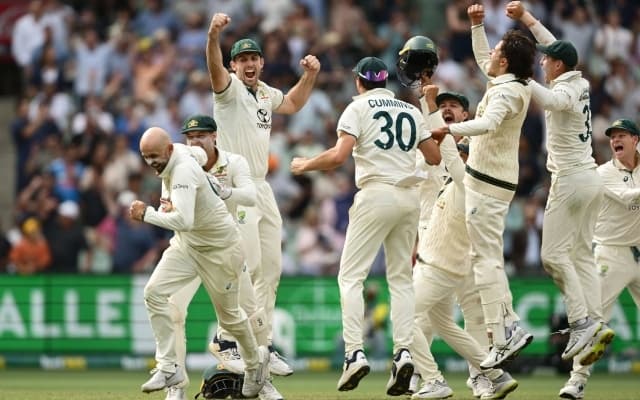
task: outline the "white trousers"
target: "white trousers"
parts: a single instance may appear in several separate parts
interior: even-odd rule
[[[364,347],[364,309],[363,286],[380,246],[384,246],[386,261],[386,277],[390,293],[390,304],[394,353],[403,348],[409,348],[413,334],[413,321],[414,299],[412,279],[411,253],[416,237],[419,212],[419,196],[416,188],[401,188],[385,184],[367,183],[356,195],[349,211],[349,225],[347,229],[344,249],[341,258],[338,279],[342,311],[343,335],[347,354]]]
[[[258,362],[257,344],[246,315],[239,305],[239,275],[243,266],[243,256],[239,242],[227,248],[211,248],[207,250],[195,250],[179,244],[173,238],[170,246],[166,249],[144,288],[144,298],[149,318],[156,342],[156,359],[158,369],[173,373],[178,360],[176,352],[176,328],[169,303],[169,298],[183,288],[193,282],[197,276],[201,279],[213,305],[219,324],[232,333],[241,345],[244,359],[249,368],[254,368]]]
[[[595,168],[570,175],[561,177],[553,176],[543,222],[541,257],[545,270],[549,273],[562,294],[566,308],[569,324],[588,316],[598,320],[603,320],[601,292],[592,249],[594,231],[604,192],[602,180]]]

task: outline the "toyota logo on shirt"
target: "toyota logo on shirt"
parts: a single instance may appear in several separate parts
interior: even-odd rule
[[[263,123],[269,123],[270,121],[270,117],[266,109],[258,109],[257,114],[258,119]]]

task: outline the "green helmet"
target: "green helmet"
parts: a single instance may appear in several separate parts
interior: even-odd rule
[[[398,77],[402,84],[406,86],[411,86],[414,82],[418,81],[423,73],[430,77],[432,76],[438,64],[438,57],[435,43],[429,38],[425,36],[413,36],[406,42],[400,51],[397,63]]]
[[[201,394],[204,399],[226,399],[230,397],[234,399],[241,399],[246,398],[242,395],[243,375],[233,373],[225,369],[225,368],[222,364],[218,364],[209,367],[203,371],[203,380],[200,388],[200,392],[195,396],[196,400]]]

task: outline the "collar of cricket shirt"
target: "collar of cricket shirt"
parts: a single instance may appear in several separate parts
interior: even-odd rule
[[[383,95],[389,97],[395,98],[395,94],[390,90],[385,88],[374,88],[363,93],[355,96],[353,96],[353,100],[366,97],[368,96],[379,95]]]
[[[488,83],[489,86],[493,86],[506,83],[513,81],[517,81],[518,80],[514,74],[510,73],[507,73],[500,75],[490,80]]]
[[[158,176],[161,178],[165,178],[170,176],[170,173],[174,166],[177,161],[176,160],[180,157],[179,152],[174,149],[171,155],[167,164],[163,170]]]
[[[630,170],[620,162],[617,158],[613,157],[612,160],[613,165],[619,170],[622,171],[633,173],[639,170],[640,170],[640,163],[638,163],[634,169]],[[640,160],[640,150],[636,150],[636,158]]]
[[[214,172],[214,173],[219,169],[223,169],[228,166],[229,162],[229,153],[219,148],[217,148],[218,152],[218,158],[215,163],[212,167],[209,172]]]
[[[558,82],[569,81],[582,76],[582,72],[577,70],[570,70],[572,71],[567,71],[561,74],[557,77],[551,81],[551,85]]]

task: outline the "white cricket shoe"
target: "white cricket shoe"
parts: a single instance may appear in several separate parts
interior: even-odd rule
[[[165,400],[187,400],[186,395],[184,389],[176,386],[170,386],[167,390],[167,394],[165,398]]]
[[[361,379],[365,377],[370,371],[370,367],[363,351],[361,350],[355,350],[350,357],[346,355],[343,367],[343,372],[338,382],[337,389],[340,391],[347,391],[355,389],[358,385]]]
[[[282,356],[271,346],[269,346],[270,356],[270,370],[271,374],[278,376],[288,376],[294,373],[292,368],[286,363],[286,359]]]
[[[474,377],[469,377],[466,382],[466,386],[472,391],[472,395],[476,398],[479,398],[486,393],[491,393],[493,390],[493,386],[490,379],[486,375],[482,374],[479,374]]]
[[[406,394],[412,394],[418,392],[419,389],[419,385],[421,377],[419,373],[414,373],[411,378],[409,385],[409,387]]]
[[[503,399],[510,393],[516,390],[518,386],[518,382],[512,378],[510,374],[504,371],[498,378],[491,380],[492,390],[488,392],[481,395],[480,399],[484,400]]]
[[[603,324],[601,328],[582,350],[576,356],[581,365],[586,366],[593,364],[597,361],[604,355],[606,348],[612,341],[615,336],[615,332],[607,325]]]
[[[565,349],[561,356],[563,360],[570,360],[583,349],[603,326],[602,322],[597,322],[587,317],[587,320],[582,324],[578,326],[569,327],[570,335],[569,340]]]
[[[434,380],[427,382],[422,386],[418,392],[414,393],[411,397],[411,399],[445,399],[453,396],[453,391],[448,385],[445,380]]]
[[[238,351],[237,343],[233,341],[220,340],[216,335],[208,345],[209,350],[219,362],[221,364],[229,371],[236,374],[243,375],[245,368],[245,363]]]
[[[533,339],[533,336],[522,328],[515,322],[510,329],[510,334],[507,338],[507,342],[503,345],[493,345],[486,359],[480,363],[480,367],[484,370],[498,367],[507,361],[509,361],[516,357],[524,348],[530,344]]]
[[[586,382],[575,378],[570,378],[565,384],[563,388],[559,391],[559,397],[562,398],[577,400],[584,398],[584,393]]]
[[[266,346],[258,346],[258,365],[254,368],[246,368],[244,372],[244,380],[242,390],[242,395],[248,398],[256,398],[265,384],[269,375],[269,352]]]
[[[259,393],[259,400],[284,400],[283,396],[278,391],[273,384],[271,380],[267,380],[262,388]]]
[[[142,392],[148,393],[161,390],[168,387],[181,384],[185,379],[185,375],[182,366],[176,365],[176,372],[171,372],[163,371],[156,368],[152,369],[149,373],[153,376],[147,381],[141,387]]]
[[[415,368],[413,362],[410,352],[406,349],[400,349],[393,358],[390,376],[386,387],[387,389],[386,394],[392,396],[398,396],[403,395],[407,392]]]

